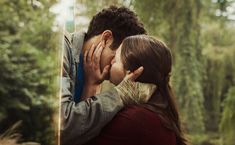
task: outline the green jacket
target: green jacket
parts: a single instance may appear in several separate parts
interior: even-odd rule
[[[109,91],[87,99],[87,100],[76,103],[73,100],[74,91],[77,69],[76,71],[76,66],[78,66],[79,58],[83,45],[85,33],[75,33],[71,35],[66,34],[64,37],[63,63],[63,71],[61,80],[62,82],[61,94],[62,92],[61,101],[61,112],[60,117],[61,115],[60,140],[62,145],[80,145],[85,143],[92,138],[98,135],[102,128],[114,117],[117,112],[123,108],[123,104],[115,89]]]

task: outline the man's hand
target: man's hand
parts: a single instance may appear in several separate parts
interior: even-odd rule
[[[132,72],[128,71],[127,74],[124,79],[125,80],[135,81],[142,73],[144,69],[142,65],[140,68],[139,66],[139,68]]]
[[[145,83],[135,82],[135,81],[142,73],[144,68],[142,67],[139,68],[133,72],[127,72],[127,74],[121,83],[114,88],[117,90],[118,94],[122,100],[125,105],[134,104],[146,103],[150,98],[155,91],[157,86],[155,84]]]

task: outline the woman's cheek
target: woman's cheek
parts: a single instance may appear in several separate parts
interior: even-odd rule
[[[119,66],[118,69],[117,78],[118,76],[117,82],[118,80],[118,84],[123,80],[125,76],[125,72],[121,66]]]
[[[116,64],[114,64],[113,66],[112,64],[111,72],[111,76],[110,81],[116,85],[120,83],[124,78],[125,77],[125,73],[123,69],[120,65]]]

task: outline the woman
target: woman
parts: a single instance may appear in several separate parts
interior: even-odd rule
[[[178,111],[175,102],[172,90],[169,84],[170,75],[172,67],[172,58],[170,50],[163,42],[146,35],[137,35],[126,38],[118,49],[114,58],[110,72],[111,82],[117,85],[123,80],[126,74],[127,70],[133,71],[142,66],[144,67],[144,71],[137,80],[139,82],[148,83],[158,85],[155,91],[148,102],[148,103],[140,105],[133,105],[125,108],[117,114],[113,120],[102,130],[99,136],[88,143],[88,145],[164,145],[187,145],[180,123]]]

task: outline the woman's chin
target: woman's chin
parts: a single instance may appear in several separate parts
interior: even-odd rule
[[[110,79],[110,82],[116,86],[122,81],[120,81]]]
[[[111,83],[116,86],[118,85],[113,81],[111,79],[110,82]]]

